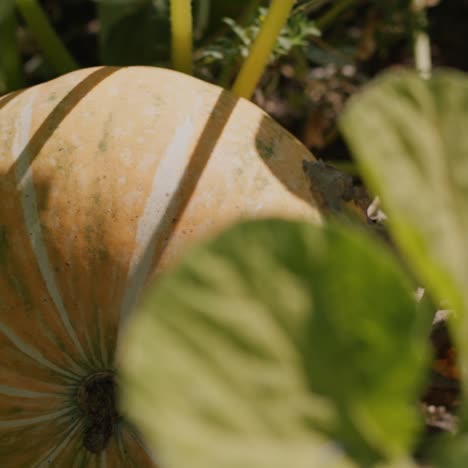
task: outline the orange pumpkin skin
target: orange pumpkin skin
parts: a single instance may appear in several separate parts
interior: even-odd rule
[[[217,87],[173,71],[143,67],[117,68],[106,67],[80,70],[54,80],[0,99],[0,465],[9,467],[56,466],[63,467],[86,466],[154,466],[155,460],[144,447],[132,427],[112,409],[111,394],[115,383],[114,356],[120,328],[149,275],[170,265],[189,245],[215,233],[241,218],[276,216],[321,220],[302,170],[302,160],[312,158],[306,149],[252,103],[237,98]]]

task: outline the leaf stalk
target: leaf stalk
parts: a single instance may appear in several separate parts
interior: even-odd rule
[[[414,22],[415,24],[413,34],[413,50],[415,67],[420,76],[425,79],[430,78],[432,69],[431,50],[430,39],[427,30],[428,24],[426,10],[426,5],[424,0],[413,0],[412,5],[414,16]]]
[[[172,62],[174,69],[187,74],[193,74],[193,32],[191,0],[171,0],[171,26],[172,48]]]

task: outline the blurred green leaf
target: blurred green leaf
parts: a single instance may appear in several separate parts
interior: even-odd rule
[[[468,82],[466,75],[453,71],[439,71],[429,80],[423,80],[410,71],[390,72],[350,102],[341,123],[344,133],[370,185],[381,197],[387,212],[394,237],[422,280],[438,299],[445,302],[457,312],[453,329],[457,340],[462,370],[468,367],[468,252],[466,248],[468,237]],[[468,451],[454,438],[452,447],[454,451],[440,466],[448,467],[468,466]],[[461,440],[466,437],[468,427],[467,407],[465,403],[465,415],[461,424]],[[468,388],[468,373],[464,371],[465,396]]]
[[[464,74],[450,71],[439,72],[431,80],[425,81],[412,72],[400,71],[387,74],[350,102],[341,122],[344,133],[371,186],[381,196],[389,215],[394,234],[401,247],[412,261],[417,272],[440,299],[448,300],[451,306],[460,311],[468,306],[468,254],[465,247],[468,236],[468,135],[468,81]]]
[[[466,468],[468,457],[468,434],[466,430],[455,436],[451,434],[447,435],[440,440],[438,442],[433,449],[432,454],[432,465],[436,468]]]
[[[100,0],[98,9],[101,28],[100,35],[101,59],[104,64],[121,66],[132,65],[164,65],[169,61],[170,47],[169,11],[167,1],[138,0],[134,1],[124,1]]]
[[[0,3],[0,95],[19,88],[23,86],[23,80],[20,56],[17,44],[16,33],[17,24],[14,0],[2,0]]]
[[[391,255],[371,237],[334,225],[323,229],[307,224],[271,220],[238,225],[213,241],[193,251],[180,266],[149,289],[123,341],[120,354],[122,361],[123,404],[159,455],[162,465],[167,467],[282,468],[289,466],[296,468],[351,466],[339,448],[353,456],[359,466],[369,466],[378,459],[392,461],[406,455],[418,428],[415,403],[420,392],[428,356],[427,337],[431,319],[413,300],[410,284]]]

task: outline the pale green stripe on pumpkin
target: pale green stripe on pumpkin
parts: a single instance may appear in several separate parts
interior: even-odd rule
[[[136,245],[130,263],[126,289],[121,308],[120,317],[124,321],[132,309],[136,299],[150,271],[156,239],[155,237],[159,232],[168,214],[167,211],[176,196],[191,155],[190,147],[193,141],[195,126],[194,118],[201,109],[202,101],[200,97],[195,104],[193,114],[187,116],[183,122],[175,129],[173,137],[160,161],[153,179],[151,190],[146,202],[143,212],[138,221],[136,237]]]
[[[117,445],[121,455],[124,457],[126,453],[126,450],[122,435],[122,432],[128,428],[124,428],[122,424],[119,424],[116,429],[116,439]]]
[[[92,368],[98,368],[103,363],[100,363],[99,359],[95,353],[94,344],[95,343],[91,336],[89,327],[84,327],[83,332],[83,336],[87,346],[88,351],[87,354],[88,358],[88,362]],[[82,323],[86,323],[85,306],[84,302],[80,302],[78,305],[78,310],[80,314],[80,319]],[[69,288],[72,290],[74,288]]]
[[[22,202],[24,219],[30,236],[31,245],[41,273],[51,297],[60,315],[61,320],[69,336],[84,360],[86,360],[85,353],[71,324],[68,313],[63,303],[49,259],[41,228],[31,167],[31,156],[29,152],[29,145],[33,108],[36,94],[34,90],[27,94],[27,101],[23,103],[19,117],[15,124],[15,136],[12,150],[14,161],[16,162],[15,175],[22,194]]]
[[[50,449],[45,456],[41,458],[41,460],[34,466],[39,468],[45,466],[50,466],[51,462],[53,462],[63,449],[68,446],[73,437],[75,436],[79,429],[82,429],[83,425],[83,420],[79,420],[75,425],[71,427],[69,432],[63,440],[58,445],[53,447],[51,451]]]
[[[112,366],[114,362],[110,362],[107,344],[105,336],[105,324],[103,327],[102,321],[105,315],[101,309],[98,310],[96,321],[97,329],[99,334],[98,337],[98,344],[100,348],[101,361],[101,366],[108,368]]]
[[[72,356],[66,352],[63,355],[67,363],[62,364],[68,369],[71,370],[75,374],[80,376],[84,376],[88,373],[86,369],[94,368],[90,365],[89,359],[85,360],[87,361],[83,363],[83,365],[79,364],[74,361]]]
[[[27,344],[22,340],[8,327],[4,324],[0,322],[0,332],[4,334],[14,345],[20,351],[43,366],[48,368],[62,375],[77,381],[77,376],[71,372],[67,370],[61,368],[48,360],[37,350]]]
[[[5,385],[0,385],[0,394],[2,395],[15,397],[26,398],[63,398],[63,394],[58,393],[42,392],[37,392],[24,389],[20,388],[12,387]]]
[[[64,416],[68,413],[70,413],[70,408],[63,408],[63,409],[45,414],[40,416],[28,418],[20,419],[4,420],[0,420],[0,429],[13,429],[18,428],[25,427],[37,424],[41,424],[49,421],[56,420]]]

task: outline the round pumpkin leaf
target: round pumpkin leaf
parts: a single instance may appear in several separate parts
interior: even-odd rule
[[[292,465],[296,468],[352,466],[352,457],[361,466],[406,456],[418,428],[415,402],[420,392],[427,361],[427,336],[430,319],[413,300],[410,284],[391,255],[371,237],[339,226],[321,228],[304,223],[269,220],[240,224],[214,240],[196,249],[173,271],[150,287],[127,329],[120,349],[123,405],[142,431],[165,467],[282,468]]]
[[[464,324],[459,330],[464,338],[468,332],[468,253],[466,246],[468,235],[468,109],[468,80],[465,74],[453,71],[439,71],[429,80],[422,79],[415,72],[399,71],[386,74],[349,102],[341,122],[341,128],[368,182],[383,201],[395,239],[427,286],[442,300],[447,301],[458,311],[466,310]]]
[[[395,239],[426,287],[447,307],[453,308],[457,313],[452,315],[456,322],[453,328],[458,346],[458,353],[463,376],[464,394],[468,394],[468,305],[468,253],[466,246],[468,233],[468,77],[459,71],[437,71],[431,79],[425,80],[409,71],[390,72],[350,102],[340,124],[369,184],[380,196],[389,216],[389,224]],[[440,467],[468,466],[468,452],[462,449],[467,431],[463,428],[460,441],[455,441],[443,451],[447,457]],[[468,427],[468,407],[465,403],[462,427]]]

